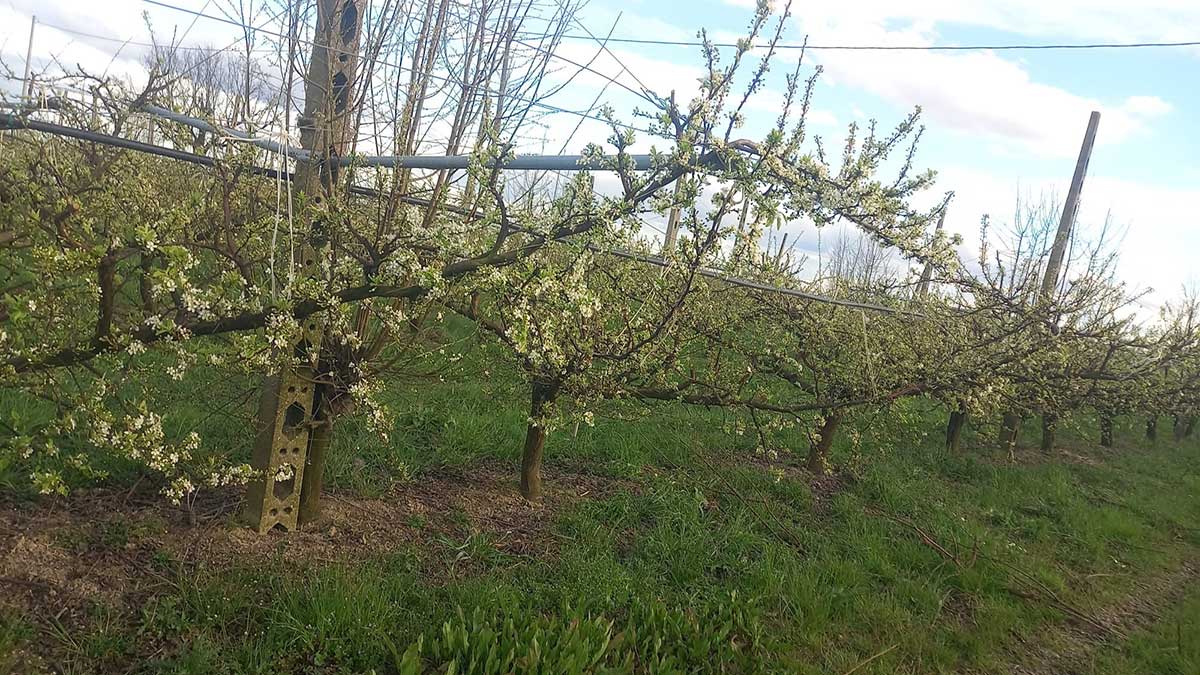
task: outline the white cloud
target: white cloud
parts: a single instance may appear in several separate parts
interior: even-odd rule
[[[1019,143],[1018,150],[1049,156],[1068,156],[1076,151],[1080,134],[1090,111],[1099,109],[1103,115],[1102,131],[1097,142],[1102,145],[1118,143],[1143,130],[1146,117],[1162,115],[1170,106],[1152,97],[1132,97],[1116,105],[1077,95],[1058,87],[1035,81],[1023,67],[991,53],[978,53],[949,55],[941,53],[906,53],[883,61],[853,54],[839,55],[822,59],[827,68],[838,75],[841,82],[867,91],[902,107],[921,106],[929,118],[941,127],[995,142]],[[1152,110],[1146,105],[1150,99],[1161,103]]]
[[[613,47],[603,51],[594,42],[568,41],[561,45],[556,53],[577,63],[587,65],[591,72],[583,71],[575,77],[572,86],[590,92],[594,95],[613,79],[635,90],[644,86],[664,97],[675,90],[677,100],[683,105],[699,91],[699,83],[704,71],[699,67],[646,56],[636,51]],[[559,76],[574,73],[578,67],[559,61]],[[620,87],[609,85],[608,92],[614,94],[621,93]]]
[[[94,74],[106,73],[110,76],[138,80],[144,79],[146,71],[140,62],[141,50],[135,47],[123,49],[116,43],[105,43],[98,45],[48,25],[40,24],[35,29],[32,54],[33,74],[38,77],[44,70],[54,74],[61,69],[72,70],[81,66]],[[4,33],[3,57],[9,68],[16,71],[19,78],[24,67],[25,51],[30,15],[21,13],[11,8],[0,6],[0,26],[12,27],[22,26],[22,30]]]
[[[5,4],[15,13],[25,17],[18,23],[0,23],[0,35],[7,37],[8,49],[13,49],[15,40],[23,47],[28,34],[29,16],[36,13],[39,23],[35,36],[35,50],[40,48],[44,33],[55,26],[100,37],[72,34],[71,39],[78,43],[88,44],[111,55],[120,45],[110,39],[148,41],[152,32],[163,41],[186,36],[189,44],[225,46],[240,35],[236,28],[227,24],[160,7],[148,5],[140,0],[105,0],[101,2],[85,2],[78,0],[8,0]],[[253,23],[262,24],[266,17],[265,3],[255,3],[260,12]],[[203,3],[180,1],[179,5],[198,10]],[[206,13],[220,16],[214,4]]]
[[[831,112],[827,110],[814,108],[809,111],[807,123],[817,127],[835,127],[839,125],[837,117]]]
[[[1180,41],[1194,39],[1194,28],[1200,21],[1200,4],[1192,0],[1061,0],[956,0],[845,0],[834,2],[793,4],[793,11],[803,22],[816,26],[830,24],[870,21],[878,25],[906,25],[927,28],[937,25],[957,25],[981,27],[1027,36],[1072,38],[1106,41]],[[754,7],[754,0],[726,0],[727,4],[743,7]],[[826,33],[812,30],[813,43],[828,43]]]
[[[602,89],[601,103],[611,103],[621,120],[641,127],[645,120],[629,117],[628,113],[635,107],[648,111],[652,106],[619,85],[638,91],[644,86],[657,95],[666,98],[673,92],[677,102],[682,108],[699,93],[700,82],[706,73],[694,57],[685,63],[648,56],[631,49],[612,47],[603,51],[595,42],[568,42],[561,44],[556,53],[578,64],[587,65],[588,69],[579,73],[579,67],[564,61],[555,61],[551,79],[560,84],[571,76],[571,82],[554,101],[557,105],[578,110],[585,109]],[[744,111],[751,121],[774,123],[784,105],[784,94],[777,89],[768,87],[755,92],[746,103]],[[603,141],[611,132],[606,126],[597,122],[585,121],[576,134],[572,147],[591,141]],[[830,110],[812,107],[809,112],[808,122],[812,127],[825,128],[838,126],[838,119]],[[565,138],[574,128],[579,119],[569,115],[556,115],[550,126]],[[647,151],[650,143],[639,142],[634,151]],[[731,106],[740,101],[741,91],[735,87],[736,94],[731,100]],[[752,136],[764,130],[756,127],[743,133]],[[793,114],[798,108],[798,104],[793,104]],[[608,80],[614,80],[621,85],[613,84]]]
[[[1131,113],[1137,115],[1147,118],[1165,115],[1173,111],[1174,107],[1169,103],[1156,96],[1131,96],[1125,100],[1124,108]]]
[[[1131,282],[1154,289],[1157,303],[1178,296],[1182,284],[1198,281],[1193,253],[1200,248],[1200,215],[1193,206],[1200,202],[1200,188],[1177,189],[1106,176],[1088,178],[1080,217],[1084,222],[1099,223],[1110,207],[1115,223],[1129,226],[1122,247],[1122,272]]]
[[[1103,101],[1076,94],[1064,88],[1036,80],[1023,63],[993,51],[952,52],[912,51],[893,52],[821,51],[814,53],[836,84],[866,91],[902,108],[921,106],[936,126],[973,137],[1002,153],[1032,153],[1043,156],[1066,157],[1077,151],[1079,136],[1091,110],[1101,110],[1103,117],[1098,145],[1116,144],[1148,130],[1147,120],[1170,113],[1172,106],[1161,98],[1140,93],[1115,101]],[[936,20],[913,12],[904,15],[900,10],[875,12],[870,8],[857,14],[843,4],[828,4],[799,14],[801,29],[826,44],[928,45],[943,42],[933,30]],[[907,19],[910,23],[897,27],[896,19]]]
[[[44,70],[50,73],[82,67],[89,73],[142,82],[147,74],[142,58],[149,50],[143,45],[155,39],[161,44],[176,40],[191,46],[209,46],[221,48],[238,44],[240,32],[231,25],[164,8],[151,6],[139,0],[106,0],[102,2],[84,2],[76,0],[8,0],[0,6],[0,47],[5,65],[19,77],[23,71],[31,16],[37,16],[32,49],[34,73]],[[256,3],[256,15],[251,19],[257,25],[268,24],[268,5]],[[201,3],[179,3],[199,10]],[[207,13],[220,15],[214,8]]]
[[[1114,226],[1125,234],[1121,242],[1120,274],[1135,289],[1153,288],[1154,292],[1149,299],[1158,304],[1178,296],[1181,284],[1198,281],[1192,253],[1200,247],[1200,215],[1192,206],[1200,201],[1200,188],[1185,189],[1171,188],[1105,175],[1093,175],[1086,179],[1077,223],[1082,238],[1095,237],[1110,214]],[[1065,197],[1070,176],[1033,178],[1019,182],[1002,175],[972,167],[953,165],[939,169],[939,188],[956,191],[946,219],[947,229],[964,237],[961,255],[972,260],[977,252],[980,217],[987,213],[997,227],[1011,222],[1017,195],[1036,200],[1043,195]]]
[[[581,20],[595,36],[603,38],[611,28],[615,37],[676,41],[688,41],[696,39],[695,32],[663,20],[629,11],[620,11],[604,4],[597,3],[586,6]]]

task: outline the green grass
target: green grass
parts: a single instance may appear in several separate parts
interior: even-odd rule
[[[1020,640],[1034,640],[1068,618],[1045,599],[1050,593],[1088,614],[1133,593],[1133,579],[1164,574],[1200,557],[1200,452],[1160,439],[1155,448],[1142,448],[1140,422],[1130,419],[1119,430],[1122,449],[1099,451],[1088,444],[1090,424],[1063,425],[1061,440],[1095,462],[1007,464],[983,446],[987,430],[970,432],[965,456],[948,456],[939,448],[941,413],[926,402],[910,402],[888,413],[851,420],[864,439],[856,452],[843,438],[835,449],[834,462],[853,467],[857,478],[819,505],[802,471],[770,472],[749,462],[758,439],[724,432],[724,413],[677,406],[610,405],[593,428],[559,430],[548,441],[551,490],[555,468],[622,479],[615,493],[554,512],[548,540],[528,556],[499,551],[490,532],[436,537],[357,563],[184,568],[163,556],[157,574],[172,581],[131,610],[95,609],[84,626],[56,626],[43,617],[0,614],[0,654],[21,648],[51,655],[74,672],[261,673],[294,672],[443,672],[452,663],[458,672],[698,672],[722,667],[727,672],[876,673],[1006,672]],[[480,385],[428,382],[392,393],[399,414],[389,444],[383,445],[354,419],[339,426],[328,474],[332,488],[378,497],[439,467],[499,462],[516,470],[525,415],[522,389],[513,372],[498,368]],[[1157,625],[1099,654],[1095,672],[1196,673],[1200,599],[1193,592]],[[239,453],[249,452],[237,418],[203,417],[203,433]],[[75,545],[118,548],[147,536],[134,527],[109,524]],[[801,430],[772,435],[786,465],[804,452]],[[948,552],[952,560],[922,539],[922,532]]]

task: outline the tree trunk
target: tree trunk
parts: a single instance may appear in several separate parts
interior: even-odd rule
[[[1011,456],[1013,455],[1017,444],[1019,432],[1023,421],[1019,415],[1010,412],[1003,415],[1002,426],[999,441],[1002,450],[1004,450]]]
[[[1190,438],[1194,433],[1197,422],[1197,416],[1191,416],[1187,418],[1187,422],[1185,427],[1184,436],[1186,438]]]
[[[1113,446],[1113,432],[1114,422],[1112,416],[1107,414],[1103,414],[1100,419],[1100,446],[1110,448]]]
[[[316,521],[320,517],[323,486],[323,477],[328,451],[333,435],[334,418],[326,401],[327,389],[326,385],[318,385],[314,402],[316,413],[313,418],[302,480],[297,524],[302,526]]]
[[[822,474],[827,470],[828,455],[843,414],[839,411],[827,411],[824,416],[824,421],[818,432],[818,437],[810,445],[810,450],[807,460],[807,466],[810,471],[817,474]]]
[[[1145,432],[1147,440],[1153,443],[1157,437],[1157,424],[1158,420],[1157,417],[1152,417],[1146,421],[1146,428]]]
[[[1186,429],[1185,421],[1181,415],[1175,414],[1173,420],[1173,434],[1175,441],[1182,441],[1185,435]]]
[[[1042,417],[1042,429],[1041,450],[1044,452],[1051,452],[1054,448],[1056,440],[1057,420],[1056,414],[1052,413],[1044,413]]]
[[[946,447],[948,451],[955,453],[960,453],[960,444],[962,432],[967,420],[967,413],[963,404],[959,403],[956,409],[951,411],[947,425],[946,436]]]
[[[545,442],[547,433],[542,418],[548,404],[552,403],[558,392],[559,384],[536,381],[532,384],[530,414],[531,420],[528,424],[522,459],[520,489],[523,496],[530,501],[540,501],[542,497],[541,467]]]

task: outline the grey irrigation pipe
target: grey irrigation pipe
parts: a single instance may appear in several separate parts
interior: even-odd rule
[[[0,129],[26,129],[135,151],[213,168],[218,162],[211,157],[78,128],[30,119],[12,114],[0,113]],[[790,288],[775,286],[727,274],[712,268],[702,267],[697,270],[700,275],[737,286],[810,301],[882,313],[898,314],[925,318],[924,314],[876,304],[838,299]],[[591,251],[661,267],[669,267],[671,263],[665,259],[617,248],[607,249],[586,243],[585,248]],[[289,172],[251,165],[246,169],[254,174],[275,178],[292,178]],[[375,197],[381,196],[380,191],[360,186],[350,186],[350,192],[358,196]],[[401,195],[401,201],[418,206],[430,206],[429,200]],[[550,239],[561,242],[566,240]]]
[[[274,153],[286,155],[300,161],[309,161],[309,152],[298,149],[285,148],[282,144],[267,139],[257,138],[248,133],[238,130],[219,127],[202,119],[174,112],[168,109],[150,104],[142,104],[135,109],[152,115],[173,121],[223,137],[230,137],[249,142],[255,146]]]
[[[185,151],[88,130],[31,119],[16,114],[0,113],[0,130],[30,130],[134,151],[213,168],[217,166],[217,159]],[[282,178],[290,180],[293,176],[290,172],[252,165],[245,168],[251,173],[275,179]],[[379,196],[379,192],[370,188],[358,186],[350,186],[350,192],[359,196]],[[401,201],[418,205],[428,205],[427,201],[412,197],[400,196]]]
[[[78,128],[26,118],[20,115],[8,113],[0,113],[0,129],[19,130],[29,130],[102,144],[211,167],[216,166],[216,161],[208,157],[180,150]]]
[[[138,108],[143,112],[222,136],[231,137],[248,142],[257,147],[275,153],[284,154],[298,161],[310,161],[311,152],[298,148],[288,147],[271,140],[254,136],[242,131],[216,126],[202,119],[175,112],[155,105],[145,104]],[[450,155],[371,156],[354,155],[337,158],[340,166],[371,166],[389,168],[440,170],[466,170],[473,159],[470,155]],[[603,170],[613,170],[584,155],[517,155],[500,163],[498,168],[509,170],[556,170],[560,171]],[[653,157],[647,154],[625,155],[632,162],[634,170],[645,171],[653,168]],[[493,161],[488,167],[495,168],[497,163]]]
[[[596,159],[581,155],[518,155],[502,162],[493,162],[484,165],[509,170],[608,171],[615,170],[611,167],[601,165]],[[407,168],[439,170],[444,169],[467,169],[473,157],[466,155],[454,156],[388,156],[347,158],[342,161],[346,164],[364,165],[391,168]],[[624,155],[632,161],[634,170],[645,171],[653,168],[652,155]]]

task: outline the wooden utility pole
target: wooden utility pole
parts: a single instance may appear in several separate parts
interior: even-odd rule
[[[673,206],[669,213],[667,225],[664,236],[662,255],[665,259],[672,256],[675,250],[681,216],[680,206]],[[675,201],[679,200],[682,194],[685,171],[676,180],[674,194]],[[675,98],[675,91],[671,90],[669,101],[669,111],[673,117],[676,111]],[[681,135],[683,131],[677,124],[676,131],[676,143],[681,143],[683,139]]]
[[[1038,301],[1042,305],[1048,304],[1052,299],[1060,277],[1063,262],[1076,216],[1080,197],[1099,123],[1100,112],[1092,111],[1089,121],[1059,224],[1043,276]],[[1013,457],[1023,419],[1017,412],[1010,410],[1004,414],[999,444]],[[1054,447],[1057,419],[1053,412],[1043,414],[1042,450],[1048,451]]]
[[[1063,260],[1077,213],[1080,197],[1099,123],[1100,113],[1094,110],[1091,114],[1072,180],[1042,281],[1040,299],[1043,303],[1050,300],[1058,283]]]
[[[325,327],[319,314],[304,319],[299,338],[290,347],[291,364],[266,379],[257,422],[257,436],[252,465],[257,473],[247,492],[245,519],[262,534],[276,526],[292,529],[316,518],[330,430],[328,384],[322,381],[321,348]],[[300,249],[300,278],[323,281],[327,276],[328,236],[327,214],[337,190],[339,159],[352,149],[355,134],[353,109],[359,46],[366,0],[317,0],[317,25],[306,79],[304,115],[299,119],[301,147],[311,153],[308,160],[298,163],[292,188],[296,196],[305,198],[311,220],[308,240]]]
[[[662,253],[664,258],[668,257],[673,254],[675,250],[681,216],[681,212],[680,207],[676,206],[670,210],[666,229],[664,236],[664,242]],[[682,176],[676,184],[675,193],[675,199],[679,199],[682,192]]]
[[[916,291],[916,298],[923,299],[927,296],[933,273],[933,265],[932,261],[927,261],[923,269]],[[935,237],[943,231],[946,212],[946,208],[942,208],[935,230]]]
[[[27,103],[33,94],[31,62],[35,30],[37,23],[37,17],[33,14],[31,21],[26,58],[22,93],[24,101]]]
[[[1100,116],[1099,111],[1092,111],[1079,154],[1070,187],[1044,273],[1040,290],[1039,301],[1042,306],[1048,305],[1052,300],[1060,279],[1063,262],[1076,218],[1081,194],[1097,132]],[[1055,444],[1057,421],[1057,412],[1043,410],[1041,450],[1047,452],[1051,451]],[[1051,328],[1057,332],[1056,322]]]

